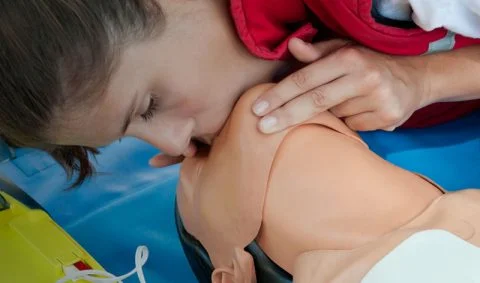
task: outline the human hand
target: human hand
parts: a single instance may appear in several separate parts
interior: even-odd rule
[[[412,57],[395,57],[378,53],[343,40],[334,40],[318,43],[313,45],[304,42],[299,39],[294,39],[289,42],[289,49],[296,59],[309,65],[287,77],[260,97],[253,106],[253,112],[258,116],[264,117],[259,121],[259,129],[265,133],[273,133],[307,120],[319,113],[328,110],[338,117],[344,119],[345,123],[353,130],[365,131],[381,129],[386,130],[392,130],[404,123],[416,110],[426,105],[423,93],[422,72],[414,68],[410,61]]]
[[[161,168],[170,166],[176,164],[180,163],[184,160],[185,156],[170,156],[160,153],[153,157],[149,160],[149,165],[152,167]]]

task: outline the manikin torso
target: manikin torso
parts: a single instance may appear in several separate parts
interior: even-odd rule
[[[446,195],[436,185],[422,177],[392,165],[371,152],[361,139],[340,120],[327,111],[300,125],[273,135],[265,135],[256,130],[257,118],[250,112],[252,101],[271,86],[263,85],[251,90],[241,98],[209,152],[185,160],[182,166],[177,198],[179,211],[186,230],[201,242],[206,249],[216,269],[211,277],[213,282],[253,282],[255,277],[252,258],[243,248],[255,240],[269,258],[294,276],[294,282],[359,282],[372,267],[391,250],[415,232],[435,228],[447,230],[477,245],[480,241],[475,234],[475,225],[480,226],[475,213],[480,217],[480,195],[474,191]]]

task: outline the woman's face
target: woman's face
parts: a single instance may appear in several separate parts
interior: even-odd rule
[[[247,88],[261,82],[269,81],[279,63],[259,60],[250,56],[237,39],[222,1],[176,1],[166,0],[160,1],[166,17],[166,25],[162,34],[157,38],[143,43],[133,44],[124,51],[106,89],[101,98],[96,101],[93,107],[79,107],[68,115],[55,135],[56,142],[62,144],[83,145],[96,147],[108,144],[124,136],[132,136],[145,140],[165,153],[174,156],[184,154],[193,138],[208,143],[223,125],[239,95]]]

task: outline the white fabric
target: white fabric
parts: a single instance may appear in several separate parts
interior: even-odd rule
[[[395,20],[410,21],[412,14],[412,10],[408,0],[373,0],[376,10],[384,17]]]
[[[367,275],[363,278],[362,283],[424,283],[428,282],[443,283],[476,283],[480,282],[480,249],[466,241],[444,230],[429,230],[414,234],[398,246],[371,269]]]
[[[447,29],[455,33],[474,38],[480,38],[480,0],[409,0],[413,10],[413,19],[418,26],[427,31],[442,27]]]
[[[146,283],[145,277],[143,271],[143,267],[148,259],[149,253],[147,246],[139,246],[136,251],[135,258],[135,268],[127,274],[120,276],[116,276],[108,272],[101,270],[86,270],[80,271],[73,267],[69,266],[64,268],[65,276],[57,281],[56,283],[74,282],[78,280],[83,280],[87,282],[98,283],[122,283],[122,281],[130,277],[136,273],[138,277],[140,283]]]
[[[419,27],[427,31],[433,30],[437,28],[445,28],[455,33],[474,38],[480,38],[480,0],[373,0],[379,13],[383,16],[391,19],[400,20],[408,20],[412,19]]]

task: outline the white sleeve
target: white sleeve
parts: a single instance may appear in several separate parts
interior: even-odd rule
[[[455,33],[469,37],[476,38],[480,38],[480,0],[409,0],[411,6],[413,11],[413,19],[419,27],[427,31],[442,27]]]

